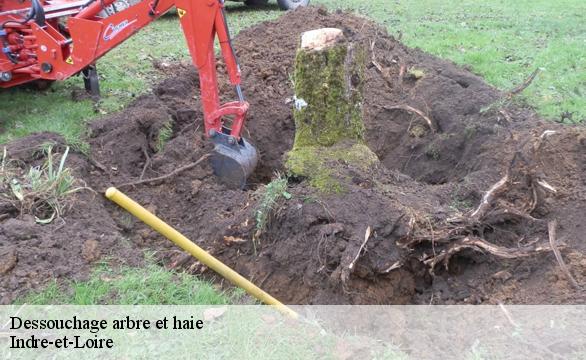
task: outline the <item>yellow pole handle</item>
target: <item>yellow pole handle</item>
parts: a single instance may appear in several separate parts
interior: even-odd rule
[[[229,267],[211,255],[166,223],[134,201],[116,188],[111,187],[106,190],[106,197],[120,206],[152,228],[156,231],[170,240],[196,258],[204,264],[234,284],[242,288],[255,298],[264,303],[273,306],[282,313],[295,318],[299,317],[297,313],[261,289]]]

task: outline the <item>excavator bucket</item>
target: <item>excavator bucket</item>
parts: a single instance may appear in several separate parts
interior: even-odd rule
[[[214,151],[211,156],[210,161],[215,175],[219,178],[221,182],[231,188],[238,189],[244,188],[247,179],[254,170],[257,164],[258,158],[257,149],[243,138],[239,141],[235,141],[229,135],[218,133],[210,139],[214,144]]]

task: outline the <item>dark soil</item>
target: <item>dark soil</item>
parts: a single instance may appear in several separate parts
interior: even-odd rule
[[[586,238],[584,234],[586,207],[586,129],[542,121],[532,110],[515,103],[498,101],[506,96],[469,71],[415,49],[407,48],[369,20],[345,13],[327,13],[324,9],[310,8],[290,12],[278,19],[241,32],[234,41],[242,65],[244,90],[251,105],[245,134],[260,151],[261,161],[246,190],[229,190],[216,181],[207,163],[162,183],[122,187],[123,191],[217,257],[286,303],[384,304],[517,303],[585,303],[586,292],[572,286],[549,250],[522,258],[508,259],[466,249],[432,269],[422,261],[451,248],[446,232],[454,227],[453,218],[468,219],[486,191],[509,171],[512,180],[504,193],[499,193],[486,217],[462,233],[514,250],[548,242],[547,222],[557,220],[557,238],[564,258],[578,284],[586,284]],[[138,179],[159,176],[194,161],[210,151],[211,146],[203,137],[197,75],[190,65],[175,64],[169,78],[121,112],[91,123],[91,159],[73,153],[67,162],[76,175],[99,193],[79,192],[68,214],[48,225],[37,225],[32,218],[5,203],[0,228],[0,297],[5,304],[52,279],[79,279],[87,276],[93,262],[103,259],[118,263],[141,264],[144,250],[155,250],[162,265],[213,276],[206,269],[102,196],[104,189]],[[382,165],[367,175],[348,166],[345,170],[352,180],[344,194],[320,194],[299,178],[289,188],[292,198],[279,204],[269,224],[254,246],[255,212],[264,185],[283,167],[283,154],[291,148],[295,131],[291,108],[292,88],[289,78],[300,33],[322,27],[339,27],[350,40],[372,46],[374,64],[368,66],[364,108],[368,146],[379,156]],[[62,140],[52,134],[38,134],[9,144],[8,152],[23,168],[41,163],[37,147],[48,140],[63,144]],[[158,131],[171,120],[174,134],[162,151],[157,152]],[[507,216],[495,210],[500,207],[521,209],[533,199],[539,199],[523,216]],[[405,104],[422,111],[434,122],[434,132],[421,117],[394,107]],[[554,194],[536,186],[537,179],[557,189]],[[234,91],[226,84],[221,91],[228,100]],[[364,250],[359,254],[368,228],[372,231]],[[540,142],[545,129],[557,132]],[[416,69],[425,73],[419,80],[410,74]]]

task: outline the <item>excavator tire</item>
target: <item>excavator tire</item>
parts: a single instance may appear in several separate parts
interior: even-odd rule
[[[279,6],[282,10],[293,10],[301,6],[306,6],[309,4],[310,0],[277,0],[277,2]]]
[[[245,5],[250,6],[262,6],[267,5],[268,1],[269,0],[246,0],[244,1]]]
[[[31,84],[36,90],[43,91],[47,90],[51,87],[54,82],[54,80],[49,80],[41,79],[35,81]]]

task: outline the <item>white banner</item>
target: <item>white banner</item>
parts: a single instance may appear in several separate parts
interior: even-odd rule
[[[0,358],[5,359],[213,359],[490,359],[586,359],[586,306],[292,306],[299,316],[296,320],[266,306],[31,306],[0,306]]]

